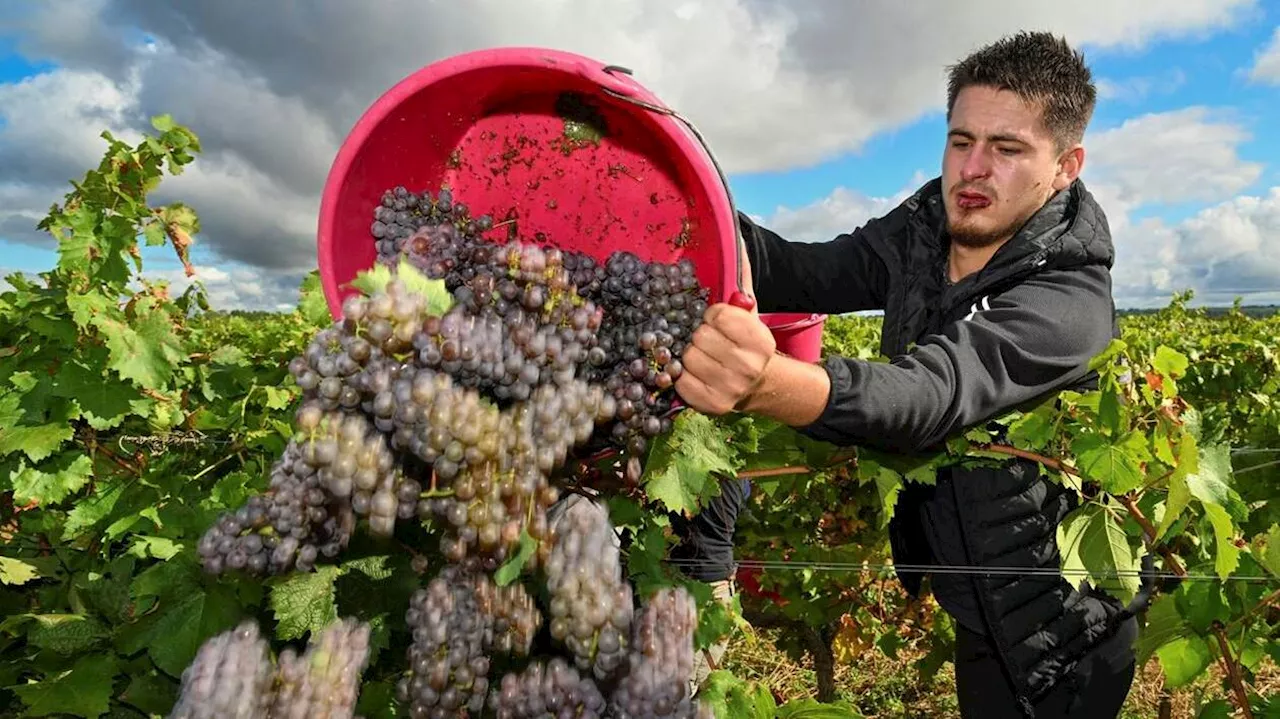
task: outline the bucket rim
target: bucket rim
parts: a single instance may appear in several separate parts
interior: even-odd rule
[[[770,330],[775,331],[783,331],[806,328],[814,326],[823,322],[828,318],[828,314],[814,313],[809,313],[808,316],[781,324],[774,325],[766,323]],[[772,314],[791,314],[793,313],[761,313],[762,318]]]

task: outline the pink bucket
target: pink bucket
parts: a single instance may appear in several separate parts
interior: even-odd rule
[[[796,359],[812,363],[818,362],[821,358],[823,334],[827,315],[823,314],[797,313],[761,313],[760,318],[774,336],[778,350]]]
[[[496,224],[486,237],[504,243],[513,226],[519,239],[585,252],[602,261],[614,250],[629,250],[645,261],[693,260],[700,281],[711,289],[711,302],[725,301],[740,287],[735,209],[724,176],[694,129],[621,69],[567,52],[537,48],[499,48],[457,55],[421,68],[388,90],[359,119],[339,149],[323,191],[318,228],[318,264],[328,307],[337,319],[343,298],[355,292],[348,283],[375,263],[376,251],[369,227],[383,191],[401,184],[413,191],[449,186],[455,202],[467,203],[473,217],[488,213]]]

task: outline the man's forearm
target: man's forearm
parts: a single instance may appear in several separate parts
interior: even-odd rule
[[[771,359],[758,387],[748,397],[741,410],[750,413],[766,416],[793,427],[804,427],[816,421],[826,409],[831,389],[830,379],[824,367],[800,361],[779,353]]]

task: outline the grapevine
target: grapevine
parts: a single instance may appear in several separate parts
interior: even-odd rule
[[[949,463],[1003,462],[1012,454],[1029,457],[1082,498],[1064,526],[1063,578],[1098,585],[1125,601],[1158,574],[1139,645],[1139,662],[1158,665],[1166,692],[1193,697],[1196,714],[1262,717],[1280,707],[1262,680],[1278,644],[1280,514],[1275,513],[1280,422],[1276,317],[1249,317],[1239,307],[1213,318],[1180,297],[1156,314],[1125,318],[1123,336],[1096,361],[1102,384],[1092,393],[1067,393],[964,431],[936,451],[910,457],[818,443],[760,417],[672,412],[681,354],[710,299],[690,263],[645,264],[633,253],[596,258],[521,241],[494,242],[495,223],[443,188],[392,188],[369,209],[370,239],[379,258],[333,322],[313,274],[289,314],[229,313],[212,310],[198,282],[178,296],[141,274],[143,258],[169,244],[183,262],[200,229],[196,210],[180,202],[153,207],[149,194],[199,154],[199,138],[167,117],[157,117],[153,135],[133,146],[104,133],[106,153],[39,225],[59,246],[57,264],[38,276],[12,274],[0,299],[0,597],[5,603],[2,703],[13,715],[447,716],[466,705],[474,716],[540,716],[553,707],[582,706],[581,716],[786,716],[811,711],[850,717],[867,697],[841,696],[824,670],[867,653],[915,652],[922,684],[948,659],[948,618],[895,592],[885,533],[897,493]],[[716,477],[752,478],[752,507],[739,526],[743,613],[753,624],[787,627],[784,648],[818,658],[818,698],[783,696],[720,665],[695,696],[687,690],[691,659],[739,618],[670,560],[670,513],[697,513],[717,491]],[[831,318],[824,341],[828,353],[876,358],[876,319]]]

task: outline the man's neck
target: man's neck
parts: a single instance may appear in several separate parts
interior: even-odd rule
[[[949,280],[953,283],[957,283],[966,277],[981,270],[991,259],[996,252],[1009,238],[983,247],[973,248],[952,243],[949,250],[948,273]]]

